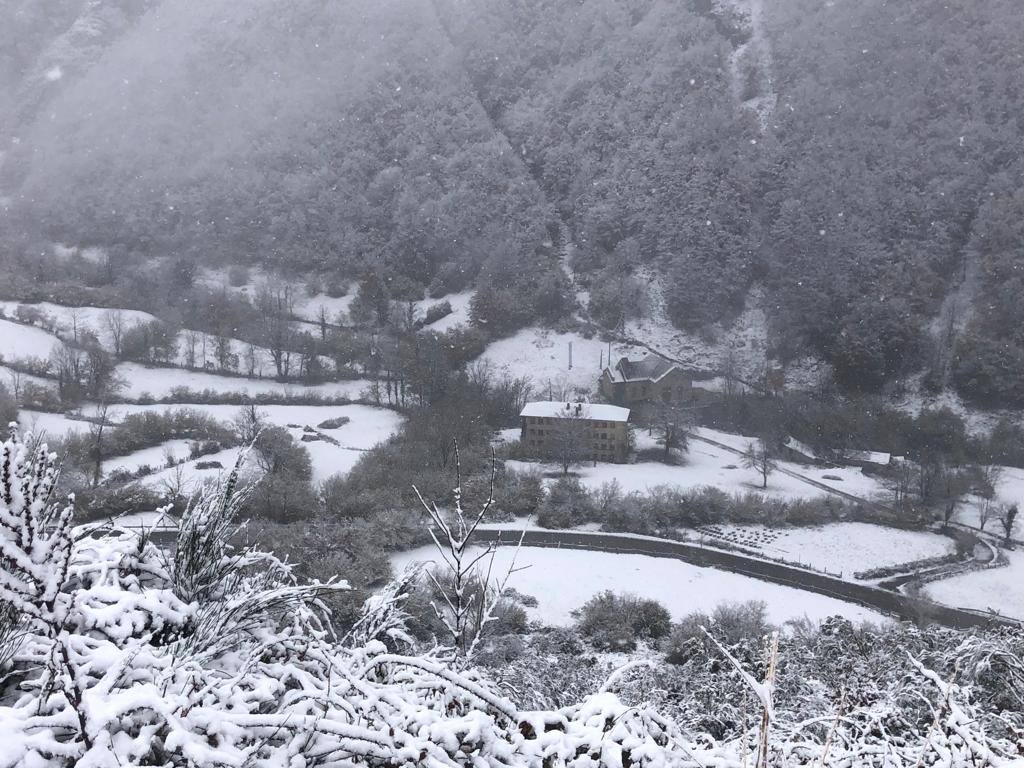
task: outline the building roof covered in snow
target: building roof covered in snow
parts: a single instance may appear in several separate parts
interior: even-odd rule
[[[599,404],[579,402],[545,401],[528,402],[519,415],[525,417],[558,418],[579,418],[595,420],[619,422],[627,422],[630,414],[630,409],[606,404]]]
[[[634,361],[622,357],[615,366],[606,369],[607,374],[615,381],[639,381],[643,380],[656,381],[660,379],[678,366],[674,363],[652,353],[647,355],[643,360]]]
[[[813,448],[791,436],[787,436],[783,446],[794,452],[809,459],[821,462],[822,458],[817,455]]]
[[[846,460],[860,463],[886,466],[892,462],[894,457],[890,453],[873,451],[859,450],[846,450],[843,455]]]

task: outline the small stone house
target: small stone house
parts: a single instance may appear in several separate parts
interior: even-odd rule
[[[520,415],[521,428],[520,445],[528,454],[541,458],[548,458],[560,451],[567,440],[577,446],[580,459],[618,463],[626,462],[629,450],[629,409],[611,405],[575,402],[539,401],[526,404]]]
[[[680,366],[654,354],[650,354],[642,360],[637,361],[621,358],[614,367],[605,368],[599,380],[599,390],[610,403],[628,408],[645,410],[657,403],[686,403],[695,399],[691,376]]]

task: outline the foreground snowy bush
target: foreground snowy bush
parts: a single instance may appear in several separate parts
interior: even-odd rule
[[[690,737],[650,709],[624,706],[607,686],[574,705],[556,711],[522,712],[492,684],[442,651],[413,656],[404,627],[401,583],[370,599],[360,621],[345,638],[335,638],[319,599],[325,590],[346,588],[343,584],[297,585],[288,567],[269,554],[231,549],[232,519],[245,500],[232,475],[197,498],[185,514],[172,556],[144,537],[117,531],[73,542],[70,535],[71,505],[55,505],[50,498],[56,475],[56,458],[13,437],[1,446],[0,485],[0,766],[264,766],[363,765],[386,766],[741,766],[753,760],[751,746]],[[770,687],[760,687],[768,725],[764,760],[774,765],[1008,765],[1015,745],[985,737],[956,688],[922,670],[922,695],[934,703],[934,726],[915,740],[888,745],[878,739],[835,737],[821,742],[770,729]]]

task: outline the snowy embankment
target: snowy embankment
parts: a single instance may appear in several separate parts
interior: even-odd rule
[[[633,594],[662,602],[676,621],[696,611],[711,611],[721,603],[760,600],[766,602],[769,619],[776,623],[806,617],[816,622],[832,615],[842,615],[854,621],[887,622],[881,614],[847,602],[710,568],[703,568],[674,560],[640,555],[529,547],[522,547],[507,585],[538,600],[538,607],[526,609],[530,617],[547,625],[564,626],[573,624],[572,612],[603,590]],[[397,574],[414,562],[440,562],[438,552],[432,545],[394,555],[391,562]],[[493,571],[501,579],[508,570],[516,553],[515,546],[497,548]]]
[[[928,584],[923,591],[929,599],[951,606],[986,611],[991,610],[1006,616],[1024,621],[1024,551],[1004,551],[1003,555],[1007,558],[1007,566],[971,572]]]
[[[63,342],[57,337],[41,329],[0,318],[0,354],[4,359],[27,358],[49,359],[53,352],[63,347]]]
[[[4,385],[12,392],[17,388],[21,388],[30,383],[35,386],[40,388],[53,390],[56,398],[57,383],[55,380],[22,372],[8,366],[0,365],[0,384]]]
[[[0,641],[0,768],[145,765],[234,766],[297,766],[341,761],[352,765],[494,766],[548,768],[553,756],[568,768],[625,765],[738,767],[749,764],[749,740],[716,743],[705,731],[682,731],[674,719],[707,722],[742,696],[733,675],[714,673],[708,682],[734,682],[711,689],[697,708],[671,709],[668,717],[615,696],[637,665],[622,669],[593,694],[553,709],[522,708],[471,664],[417,648],[410,637],[397,588],[369,599],[359,620],[340,643],[324,623],[324,591],[348,589],[346,583],[300,584],[289,566],[268,553],[232,550],[233,525],[243,501],[230,483],[209,490],[184,512],[173,559],[145,537],[116,533],[91,538],[71,535],[72,507],[49,508],[38,490],[51,488],[58,469],[56,455],[34,460],[12,440],[2,448],[8,466],[0,490],[0,533],[9,555],[0,565],[0,594],[18,629]],[[881,682],[907,680],[907,669],[885,667],[865,681],[881,692],[867,704],[835,698],[832,671],[804,677],[814,695],[799,694],[799,709],[777,707],[773,678],[759,685],[744,668],[741,675],[761,703],[773,726],[762,733],[763,755],[791,755],[788,765],[862,765],[864,756],[883,754],[892,768],[928,765],[936,754],[952,767],[1005,768],[1020,764],[1017,712],[981,707],[961,692],[961,675],[946,676],[949,664],[933,672],[911,657],[912,667],[939,689],[918,690],[916,680],[892,690]],[[548,662],[539,656],[523,682],[532,686]],[[801,730],[811,700],[822,728]],[[695,608],[706,591],[703,584],[680,583],[676,592],[690,587]],[[568,586],[608,571],[591,563]],[[830,653],[844,655],[845,639],[830,632]],[[772,600],[773,619],[787,613],[785,597]],[[982,646],[1012,660],[1012,645]],[[896,737],[874,728],[881,711]],[[1010,736],[993,735],[995,716],[1003,720]],[[921,707],[889,717],[904,702],[922,702]],[[941,647],[929,660],[943,662]]]
[[[92,424],[88,421],[83,419],[72,419],[60,414],[21,409],[18,416],[19,427],[25,433],[30,432],[37,436],[43,436],[49,439],[60,439],[70,434],[87,432]]]
[[[194,392],[208,390],[223,394],[234,393],[257,395],[299,396],[308,395],[330,398],[341,398],[358,399],[370,383],[365,380],[347,380],[314,385],[307,385],[279,382],[272,379],[253,379],[218,375],[202,371],[157,367],[151,368],[135,363],[121,363],[117,368],[117,374],[126,384],[120,394],[131,399],[147,396],[158,399],[170,397],[176,388],[185,388]]]

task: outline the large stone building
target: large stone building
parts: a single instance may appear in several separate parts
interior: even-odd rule
[[[527,403],[521,413],[521,446],[529,455],[567,463],[586,460],[620,463],[626,460],[629,450],[629,409],[611,405],[574,402],[540,401]]]
[[[695,399],[691,376],[678,365],[654,354],[650,354],[642,360],[637,361],[621,358],[614,367],[604,368],[599,381],[599,389],[603,396],[613,404],[643,411],[658,403],[686,403]]]

